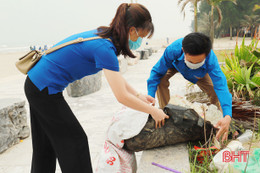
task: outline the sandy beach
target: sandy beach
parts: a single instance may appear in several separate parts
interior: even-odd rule
[[[21,57],[27,53],[28,52],[13,52],[11,53],[0,53],[0,61],[1,59],[0,68],[0,80],[2,80],[9,77],[10,76],[18,75],[20,72],[16,69],[15,64],[16,61]],[[239,37],[238,40],[235,36],[232,41],[231,39],[230,41],[229,37],[225,37],[227,38],[215,39],[214,42],[213,48],[214,50],[227,49],[234,49],[237,41],[239,46],[240,44],[241,46],[242,40],[244,38]],[[166,38],[164,39],[152,39],[148,41],[148,45],[145,45],[145,43],[143,43],[141,49],[145,47],[152,47],[163,50],[167,45]],[[246,38],[245,40],[245,44],[247,45],[251,43],[251,38]],[[171,43],[178,38],[169,38],[169,43]]]
[[[68,96],[66,90],[63,93],[65,98],[88,136],[89,143],[93,168],[96,168],[99,156],[104,144],[107,129],[114,114],[122,108],[121,104],[117,102],[103,74],[102,81],[102,88],[98,91],[92,94],[80,97],[74,98]],[[31,140],[31,136],[18,144],[10,148],[0,155],[0,173],[28,173],[30,169],[32,151]],[[158,53],[154,54],[147,60],[140,61],[136,64],[132,66],[128,66],[128,70],[123,75],[135,89],[142,93],[147,93],[146,88],[146,81],[149,76],[150,69],[156,62],[163,52],[159,51]],[[17,75],[13,74],[13,75],[6,73],[6,76],[1,78],[0,83],[0,94],[1,98],[18,98],[26,100],[23,89],[24,80],[26,76],[21,74],[17,71]],[[141,152],[137,153],[136,154],[138,164],[141,156]],[[61,172],[59,167],[57,164],[57,173]],[[29,114],[27,114],[28,118],[28,124],[30,123]],[[29,113],[28,105],[26,102],[26,108]],[[184,82],[181,79],[180,82]]]
[[[103,75],[102,82],[102,88],[97,92],[86,96],[75,98],[69,97],[65,91],[64,96],[82,125],[89,139],[90,149],[93,168],[95,168],[98,160],[99,155],[104,143],[106,131],[113,115],[123,106],[117,102],[110,89],[106,80]],[[18,58],[19,58],[27,52],[17,52],[13,53],[1,53],[0,58],[1,62],[0,67],[0,98],[20,98],[26,101],[23,89],[23,83],[26,76],[19,72],[14,65]],[[28,173],[30,169],[31,157],[32,152],[31,143],[31,136],[19,144],[12,147],[0,155],[0,173]],[[149,76],[150,70],[152,67],[158,60],[163,53],[163,45],[166,45],[166,40],[162,40],[148,45],[161,48],[158,52],[154,54],[147,60],[140,60],[136,65],[128,66],[128,70],[123,75],[134,88],[143,93],[147,93],[146,88],[146,81]],[[187,83],[181,75],[176,75],[170,80],[175,80],[177,87],[171,90],[171,94],[176,94],[180,95],[185,93],[185,87]],[[233,49],[236,42],[235,38],[230,41],[229,38],[215,39],[214,49]],[[139,160],[142,153],[137,153],[137,163]],[[251,40],[250,38],[246,40],[246,44],[250,44]],[[61,172],[57,165],[57,172]],[[242,39],[239,39],[239,44],[241,44]],[[28,111],[28,104],[26,104],[26,108]],[[28,116],[28,125],[29,123],[29,114]]]
[[[9,77],[10,76],[12,76],[20,74],[20,72],[16,69],[15,64],[16,61],[21,57],[27,53],[28,52],[14,52],[10,53],[0,53],[0,61],[1,59],[0,68],[0,80],[2,80]]]

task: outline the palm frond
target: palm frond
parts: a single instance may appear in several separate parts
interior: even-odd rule
[[[179,5],[185,0],[178,0],[178,3],[177,4]]]
[[[186,6],[189,2],[192,2],[192,0],[187,0],[182,4],[181,11],[182,12],[183,12]]]

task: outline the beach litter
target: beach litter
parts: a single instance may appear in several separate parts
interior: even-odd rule
[[[210,164],[209,169],[212,171],[216,169],[218,170],[218,173],[222,173],[229,172],[235,173],[237,171],[234,169],[233,162],[225,162],[225,155],[223,153],[227,152],[231,153],[232,151],[236,152],[245,150],[244,149],[244,146],[243,148],[242,143],[236,140],[232,140],[227,146],[227,147],[218,152],[213,158]]]
[[[135,152],[154,148],[158,147],[167,146],[179,143],[190,141],[196,141],[205,139],[204,130],[206,131],[206,139],[209,140],[216,130],[212,124],[208,121],[204,122],[203,118],[197,114],[197,112],[190,108],[169,104],[165,106],[164,111],[170,118],[165,120],[165,124],[160,128],[155,129],[154,120],[150,115],[147,122],[139,134],[131,138],[125,140],[125,148],[129,151],[135,151]]]
[[[197,158],[196,158],[199,163],[203,163],[204,162],[204,158],[207,156],[208,157],[216,155],[220,150],[220,149],[215,146],[214,146],[207,148],[202,148],[195,145],[194,147],[194,151],[195,149],[198,153]]]
[[[247,162],[238,162],[236,159],[236,163],[235,161],[234,166],[235,170],[240,171],[242,173],[246,172],[247,173],[259,173],[260,171],[260,148],[256,148],[254,151],[252,156],[249,156],[248,165]],[[245,168],[246,166],[246,171],[245,172]],[[246,165],[246,163],[247,164],[247,168]]]

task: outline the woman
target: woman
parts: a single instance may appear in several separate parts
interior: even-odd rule
[[[124,79],[119,72],[119,68],[117,56],[121,54],[134,57],[129,48],[135,49],[140,46],[142,38],[147,36],[151,37],[154,30],[151,17],[149,11],[143,6],[139,4],[128,4],[124,3],[119,6],[112,22],[109,27],[100,27],[96,30],[89,31],[74,35],[62,41],[55,46],[81,37],[86,38],[98,36],[103,38],[67,46],[48,55],[44,55],[38,63],[28,72],[28,76],[25,83],[25,91],[30,107],[33,150],[31,173],[51,173],[55,172],[56,164],[56,158],[58,159],[62,172],[67,173],[88,173],[92,172],[87,136],[63,97],[62,92],[65,87],[70,83],[85,76],[97,73],[98,71],[103,70],[106,78],[117,100],[121,103],[129,107],[152,115],[156,125],[160,127],[164,124],[164,119],[169,117],[163,111],[152,106],[150,103],[154,104],[155,100],[149,96],[139,95]],[[107,38],[112,40],[111,42]]]

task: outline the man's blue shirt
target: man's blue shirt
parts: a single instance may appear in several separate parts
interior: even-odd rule
[[[218,98],[221,105],[223,112],[223,116],[228,115],[232,116],[232,96],[228,89],[226,78],[221,70],[219,65],[218,60],[215,54],[212,49],[206,58],[205,63],[199,68],[194,70],[187,67],[184,61],[184,53],[182,49],[182,42],[183,38],[177,40],[167,47],[163,55],[153,68],[152,68],[149,79],[147,80],[148,94],[153,97],[154,97],[161,79],[166,73],[169,68],[174,68],[183,75],[184,78],[193,83],[197,83],[198,79],[204,77],[208,73],[213,83],[215,92]]]
[[[94,40],[88,41],[67,46],[47,55],[42,56],[41,60],[27,73],[32,82],[37,86],[39,90],[43,90],[44,88],[48,87],[49,94],[54,94],[62,91],[68,84],[85,76],[94,74],[98,72],[104,68],[115,71],[119,71],[119,65],[117,57],[117,52],[114,44],[110,41],[106,39],[98,39]],[[63,43],[80,38],[87,38],[96,36],[97,30],[93,30],[73,35],[58,43],[54,47]]]

